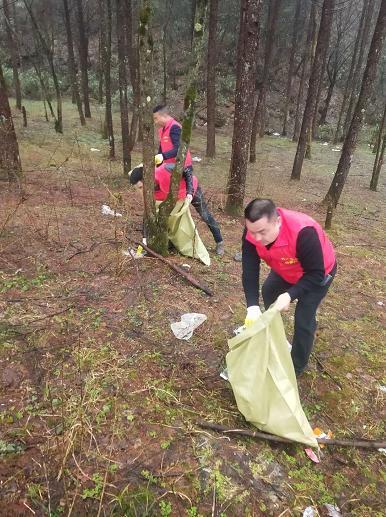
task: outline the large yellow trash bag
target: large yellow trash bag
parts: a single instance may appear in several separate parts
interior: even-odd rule
[[[183,255],[190,257],[197,258],[202,261],[205,265],[210,266],[210,256],[205,246],[200,238],[194,222],[190,213],[189,203],[182,201],[178,201],[171,213],[168,220],[168,235],[169,239],[178,251]]]
[[[287,342],[280,312],[272,306],[250,327],[246,329],[240,334],[228,341],[230,350],[226,357],[229,378],[239,410],[247,420],[261,430],[270,433],[312,446],[317,446],[317,441],[301,406],[294,369]]]

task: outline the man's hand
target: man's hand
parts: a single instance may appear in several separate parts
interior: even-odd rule
[[[185,199],[188,204],[190,204],[191,203],[193,198],[192,194],[187,194]]]
[[[282,311],[287,311],[289,308],[291,302],[291,298],[289,294],[285,292],[278,297],[274,305],[276,309],[277,309],[281,312]]]
[[[155,155],[155,165],[158,166],[162,164],[163,162],[163,157],[162,153],[158,153],[160,154]]]
[[[247,328],[248,327],[254,324],[262,313],[259,306],[251,306],[247,308],[247,313],[244,324]]]

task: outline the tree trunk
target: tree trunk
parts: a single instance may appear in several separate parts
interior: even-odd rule
[[[39,27],[35,17],[33,13],[31,5],[25,0],[24,0],[24,4],[30,16],[33,28],[37,38],[46,57],[49,64],[50,69],[55,89],[56,94],[57,110],[57,115],[55,119],[55,131],[59,133],[63,133],[62,106],[62,100],[59,81],[56,72],[54,62],[53,52],[47,43]]]
[[[362,81],[361,89],[348,132],[345,139],[337,169],[324,201],[327,204],[332,204],[335,208],[338,203],[349,172],[353,154],[357,144],[358,134],[362,124],[365,110],[372,91],[376,76],[377,68],[381,55],[386,32],[386,0],[382,0],[368,56],[367,62]]]
[[[375,4],[375,0],[368,0],[368,6],[366,14],[365,19],[361,43],[360,46],[358,58],[354,73],[354,81],[353,86],[351,93],[349,104],[346,115],[344,125],[344,135],[346,135],[351,121],[352,115],[357,98],[359,89],[358,84],[362,75],[363,62],[370,35],[371,23],[374,11]]]
[[[251,119],[250,115],[253,110],[257,63],[256,57],[259,43],[260,25],[260,16],[261,0],[241,0],[239,35],[238,40],[237,59],[235,105],[234,124],[232,143],[231,163],[227,186],[227,194],[226,213],[231,214],[241,214],[245,192],[245,186],[247,170],[248,153],[251,131]]]
[[[315,17],[315,22],[313,26],[313,30],[312,39],[310,50],[310,78],[315,56],[317,41],[317,26],[316,15]],[[306,159],[311,159],[312,133],[312,128],[313,116],[312,121],[308,130],[307,133],[306,143],[305,156]],[[319,84],[318,87],[319,90]]]
[[[346,82],[343,97],[342,104],[339,112],[338,121],[333,141],[335,145],[340,141],[341,135],[341,127],[346,109],[347,104],[350,96],[350,91],[354,86],[353,82],[355,66],[356,65],[360,42],[361,42],[368,4],[364,1],[363,5],[360,21],[355,41],[354,48],[349,71]]]
[[[212,158],[215,156],[215,130],[216,108],[216,84],[217,42],[217,31],[218,9],[218,0],[210,0],[209,23],[208,45],[207,62],[207,139],[206,156]]]
[[[258,131],[260,137],[264,137],[265,119],[265,100],[272,57],[272,52],[275,40],[276,27],[279,9],[281,4],[281,0],[271,0],[269,6],[268,24],[268,29],[265,48],[265,53],[264,66],[262,80],[254,115],[252,125],[250,147],[250,162],[253,163],[256,161],[256,141]]]
[[[302,0],[297,0],[296,8],[294,17],[292,39],[287,79],[285,96],[285,100],[283,110],[283,123],[282,136],[287,136],[287,132],[288,114],[291,97],[292,79],[294,71],[295,58],[295,54],[298,43],[299,24],[301,8],[302,4]]]
[[[292,172],[291,179],[300,179],[307,141],[307,134],[312,128],[312,118],[314,111],[318,86],[321,74],[324,53],[326,48],[328,48],[330,36],[335,0],[324,0],[323,4],[317,44],[315,54],[315,56],[311,72],[307,97],[299,139]]]
[[[139,58],[137,45],[133,45],[133,15],[132,0],[125,0],[124,6],[125,8],[125,14],[127,30],[126,40],[128,61],[130,73],[130,80],[133,92],[133,112],[130,126],[129,145],[129,153],[133,151],[135,145],[137,132],[139,124],[140,99]]]
[[[105,90],[105,121],[106,135],[109,141],[109,159],[115,159],[115,147],[113,126],[112,111],[111,88],[111,47],[112,25],[112,15],[111,0],[106,0],[105,6],[106,6],[104,19],[104,23],[106,34],[106,38],[104,52],[104,68]]]
[[[324,54],[322,66],[319,83],[316,97],[315,106],[312,123],[312,129],[311,134],[312,138],[311,141],[316,138],[317,127],[319,110],[320,101],[322,93],[325,71],[326,71],[327,59],[328,47],[327,47]]]
[[[68,58],[71,83],[72,83],[72,90],[75,101],[77,107],[80,120],[82,126],[84,126],[86,123],[82,107],[76,70],[76,66],[74,53],[73,42],[70,13],[68,4],[68,0],[63,0],[64,13],[65,17],[65,23],[67,38]]]
[[[129,148],[129,121],[128,117],[127,78],[127,48],[125,35],[127,34],[127,29],[125,13],[123,2],[125,0],[116,0],[116,21],[117,43],[118,51],[119,73],[120,112],[121,120],[122,149],[123,157],[123,172],[125,175],[131,170],[131,158]]]
[[[47,122],[49,121],[46,107],[45,103],[47,102],[51,116],[53,117],[56,122],[56,117],[53,109],[51,100],[52,100],[47,87],[45,83],[42,75],[41,72],[36,63],[33,62],[33,66],[36,74],[38,78],[41,88],[42,95],[44,104],[45,113],[45,117]]]
[[[316,8],[314,3],[312,3],[310,13],[307,35],[304,51],[302,62],[302,67],[299,87],[297,101],[294,125],[293,142],[298,141],[299,137],[300,129],[300,117],[301,105],[302,105],[307,72],[308,64],[310,60],[312,44],[313,39],[313,35],[316,29]]]
[[[385,130],[386,114],[386,103],[382,119],[380,123],[378,135],[376,145],[376,154],[373,168],[373,172],[370,184],[370,189],[376,192],[380,173],[383,162],[385,148],[386,134]]]
[[[12,63],[13,77],[13,83],[15,92],[16,102],[16,108],[21,110],[22,106],[22,101],[21,88],[19,74],[19,61],[17,48],[16,41],[14,37],[14,20],[12,20],[9,9],[9,0],[3,0],[3,6],[6,29],[7,38],[8,46],[11,58]]]
[[[104,21],[104,5],[102,5],[103,0],[98,0],[98,7],[99,25],[98,48],[98,102],[101,106],[103,103],[104,69],[103,67],[105,43],[105,29],[103,19]]]
[[[337,80],[339,64],[338,63],[338,57],[339,56],[335,55],[334,68],[331,75],[327,64],[327,70],[328,74],[329,84],[325,100],[324,101],[322,110],[320,115],[319,124],[320,126],[326,124],[327,115],[334,88]]]
[[[81,79],[82,91],[84,107],[84,113],[86,118],[91,118],[91,115],[89,99],[88,72],[88,37],[84,22],[83,4],[82,0],[76,0],[77,14],[78,27],[79,37],[79,55],[81,75]]]
[[[22,171],[17,138],[13,123],[12,116],[7,93],[5,81],[3,75],[2,66],[0,62],[0,139],[1,143],[0,148],[0,179],[7,179],[10,181],[20,180],[22,177]]]

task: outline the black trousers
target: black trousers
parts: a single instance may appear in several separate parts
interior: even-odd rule
[[[336,273],[336,264],[330,274],[331,278],[325,278],[325,284],[314,288],[299,298],[296,305],[295,314],[294,333],[293,337],[291,354],[296,374],[297,375],[301,374],[306,367],[313,347],[314,339],[317,326],[316,319],[316,315],[317,309],[323,299],[326,295]],[[268,309],[272,303],[274,303],[279,295],[287,291],[292,284],[287,282],[275,272],[271,270],[262,287],[262,294],[265,308]]]
[[[199,185],[198,187],[191,203],[202,219],[207,225],[212,234],[214,239],[216,243],[222,242],[223,240],[218,223],[216,221],[213,216],[210,212],[201,189]]]

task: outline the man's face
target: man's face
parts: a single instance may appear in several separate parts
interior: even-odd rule
[[[165,124],[165,115],[162,111],[158,111],[160,112],[153,113],[153,116],[154,124],[161,127]]]
[[[247,219],[245,221],[246,227],[255,240],[266,246],[274,242],[278,236],[280,228],[281,221],[280,216],[275,215],[270,218],[264,216],[256,221],[252,222]]]

